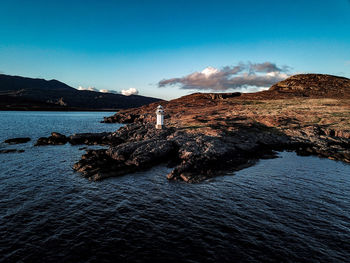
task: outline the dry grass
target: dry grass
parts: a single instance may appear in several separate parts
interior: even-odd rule
[[[167,122],[171,125],[186,127],[199,128],[207,127],[211,125],[230,126],[240,122],[258,122],[269,127],[288,128],[313,125],[322,125],[337,130],[350,130],[350,100],[324,99],[309,99],[301,98],[277,100],[238,100],[234,99],[225,100],[215,104],[201,105],[196,105],[196,107],[181,107],[182,113],[175,118],[170,118]],[[171,116],[180,109],[169,108],[167,109]]]

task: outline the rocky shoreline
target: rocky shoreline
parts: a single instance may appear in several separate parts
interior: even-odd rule
[[[295,76],[274,86],[268,91],[249,94],[231,93],[223,94],[197,93],[174,100],[161,103],[165,109],[165,129],[155,129],[155,110],[159,104],[155,103],[133,109],[123,110],[112,116],[103,118],[106,123],[122,123],[127,124],[115,132],[109,133],[85,133],[68,136],[53,132],[50,136],[37,139],[36,146],[69,144],[104,145],[109,149],[88,150],[72,168],[83,176],[94,181],[147,169],[158,164],[165,163],[173,170],[166,176],[170,180],[197,182],[218,175],[227,170],[238,170],[252,165],[259,159],[276,157],[276,151],[290,150],[295,151],[300,155],[312,155],[350,163],[350,98],[350,80],[341,78],[342,98],[334,97],[335,91],[326,89],[328,79],[332,86],[338,80],[334,76],[310,74]],[[312,88],[312,97],[308,97],[308,78],[313,85],[320,83],[320,87]],[[298,93],[293,92],[296,85]],[[323,95],[319,99],[318,94]]]
[[[275,151],[294,150],[300,155],[315,155],[350,163],[350,139],[327,135],[321,128],[313,127],[300,131],[290,131],[283,133],[276,129],[265,126],[258,123],[250,123],[250,125],[236,125],[234,131],[225,131],[219,136],[212,136],[204,134],[193,133],[188,130],[174,127],[158,130],[150,123],[136,122],[138,123],[129,124],[112,133],[89,133],[67,136],[56,133],[47,138],[41,138],[37,141],[36,146],[49,145],[60,145],[68,142],[74,145],[78,144],[97,145],[108,145],[109,149],[87,150],[80,160],[72,168],[88,179],[95,181],[110,177],[118,176],[146,169],[158,164],[165,163],[174,169],[166,176],[170,180],[178,180],[188,182],[199,182],[205,179],[218,175],[227,170],[238,170],[254,164],[258,159],[272,158],[276,156]]]

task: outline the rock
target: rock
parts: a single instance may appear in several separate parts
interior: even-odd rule
[[[37,141],[34,146],[38,146],[49,145],[49,139],[45,137],[40,137]]]
[[[5,140],[4,142],[10,144],[20,144],[29,142],[31,139],[28,137],[21,137],[19,138],[13,138]]]
[[[154,165],[160,163],[169,158],[173,152],[174,146],[171,141],[161,140],[150,140],[142,142],[134,142],[127,145],[122,144],[116,147],[112,147],[107,150],[92,150],[83,155],[81,160],[72,167],[77,171],[81,172],[83,176],[93,180],[100,180],[107,177],[123,175],[124,174],[145,169]]]
[[[66,136],[61,134],[61,133],[56,132],[52,132],[51,135],[51,137],[56,139],[60,139],[64,138],[65,140]]]
[[[136,119],[140,118],[140,115],[136,114],[120,115],[116,114],[116,115],[108,117],[104,117],[104,123],[122,123],[127,124],[135,122]]]
[[[244,167],[253,160],[261,158],[275,158],[276,155],[272,148],[282,147],[291,143],[285,135],[265,133],[260,134],[252,128],[245,130],[242,129],[237,131],[229,137],[216,137],[200,134],[192,134],[182,130],[173,128],[162,131],[155,130],[152,126],[140,124],[127,125],[109,136],[116,137],[121,136],[123,143],[113,146],[106,150],[92,151],[88,151],[74,167],[75,170],[82,173],[82,175],[92,180],[100,180],[108,177],[121,175],[132,172],[146,169],[160,163],[171,162],[174,169],[166,176],[170,180],[182,180],[188,182],[197,182],[213,176],[221,170],[228,169],[231,167]]]
[[[350,160],[350,153],[349,148],[350,142],[347,138],[330,137],[318,126],[307,126],[299,130],[287,129],[282,132],[258,123],[246,123],[238,125],[224,136],[213,136],[200,133],[191,133],[191,130],[172,127],[162,130],[156,130],[153,125],[137,122],[123,127],[116,132],[109,135],[109,142],[119,142],[111,145],[109,149],[105,150],[89,152],[76,165],[74,169],[92,180],[101,180],[108,177],[122,175],[128,173],[145,169],[160,163],[169,163],[173,169],[166,177],[170,180],[178,180],[191,183],[200,181],[218,174],[225,169],[241,169],[253,165],[258,159],[277,158],[276,150],[296,150],[299,155],[313,155],[346,161]],[[226,134],[221,132],[215,134]]]
[[[52,144],[63,144],[67,143],[68,140],[66,136],[56,132],[52,132],[50,138],[49,136],[50,140],[54,143]]]
[[[51,136],[47,137],[40,137],[35,144],[35,146],[52,145],[62,145],[67,143],[68,142],[68,138],[64,135],[61,134],[57,132],[53,132],[52,131]]]
[[[50,137],[42,137],[38,139],[35,145],[35,146],[50,145],[60,145],[65,144],[68,142],[73,145],[87,144],[88,145],[103,145],[107,144],[112,143],[114,142],[112,137],[108,137],[111,133],[106,132],[100,133],[85,133],[75,134],[68,137],[59,133],[55,132],[52,132]]]
[[[70,144],[75,145],[85,144],[89,145],[106,144],[108,143],[110,133],[106,132],[102,132],[104,133],[83,133],[71,135],[68,140]]]

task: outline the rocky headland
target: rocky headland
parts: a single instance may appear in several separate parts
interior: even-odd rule
[[[273,86],[267,91],[246,94],[236,93],[197,93],[161,103],[165,110],[165,129],[155,130],[155,110],[159,103],[154,103],[138,108],[123,110],[103,120],[107,123],[122,123],[127,124],[114,133],[80,134],[69,136],[53,133],[49,138],[40,138],[35,145],[60,144],[69,143],[74,144],[107,145],[109,149],[88,150],[74,166],[75,170],[91,180],[98,180],[146,169],[161,163],[166,163],[174,169],[167,175],[167,179],[195,182],[217,175],[226,170],[237,170],[251,165],[261,158],[275,158],[275,151],[292,150],[301,155],[314,155],[350,163],[350,80],[345,78],[316,74],[304,74],[293,76]]]

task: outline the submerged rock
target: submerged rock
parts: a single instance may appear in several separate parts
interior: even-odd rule
[[[29,142],[32,139],[28,137],[21,137],[19,138],[13,138],[5,140],[4,142],[10,144],[20,144]]]
[[[21,149],[17,150],[19,149],[1,149],[0,152],[0,154],[13,153],[21,153],[25,151]]]

